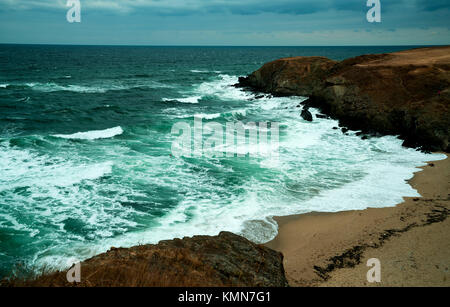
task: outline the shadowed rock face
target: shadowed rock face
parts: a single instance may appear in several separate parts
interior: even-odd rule
[[[353,130],[361,130],[365,133],[376,133],[398,135],[405,140],[404,145],[410,147],[420,147],[425,150],[450,152],[449,139],[450,129],[450,47],[435,47],[415,49],[396,53],[375,55],[365,55],[338,62],[321,57],[301,57],[282,59],[267,64],[246,78],[241,78],[238,86],[282,96],[298,95],[311,97],[306,103],[306,107],[315,107],[334,118],[339,119],[341,124]]]
[[[175,287],[180,286],[222,286],[283,287],[288,286],[284,271],[282,254],[261,245],[257,245],[242,237],[223,231],[219,236],[214,237],[206,236],[196,236],[192,238],[177,239],[168,241],[162,241],[156,245],[148,245],[129,248],[112,249],[106,253],[94,257],[81,263],[81,284],[69,284],[66,279],[66,272],[60,272],[42,276],[36,280],[22,283],[14,282],[11,286],[72,286],[93,287],[104,286],[108,287],[125,286]]]

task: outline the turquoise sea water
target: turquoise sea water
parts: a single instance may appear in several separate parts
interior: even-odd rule
[[[43,266],[61,268],[114,247],[151,243],[164,239],[202,234],[214,235],[225,229],[240,234],[256,242],[266,242],[276,235],[277,227],[271,217],[315,211],[336,211],[396,205],[405,196],[419,195],[406,182],[424,161],[443,158],[400,147],[401,141],[392,136],[363,140],[352,133],[347,136],[334,128],[338,122],[318,118],[312,123],[303,121],[296,106],[303,97],[255,99],[255,95],[233,87],[239,77],[254,71],[267,61],[295,55],[319,55],[338,60],[362,54],[399,51],[406,47],[311,47],[307,48],[195,47],[142,47],[26,46],[0,45],[0,277],[10,274],[18,264],[36,268]],[[276,163],[263,157],[205,158],[176,158],[171,155],[172,127],[178,121],[192,123],[195,117],[224,124],[234,122],[280,122],[280,158]]]

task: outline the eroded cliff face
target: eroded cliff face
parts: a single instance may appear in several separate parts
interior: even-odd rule
[[[106,253],[94,257],[81,263],[81,283],[75,284],[67,283],[66,272],[59,272],[42,276],[35,280],[29,280],[24,282],[16,281],[5,286],[41,286],[45,287],[64,286],[97,287],[116,287],[120,286],[157,287],[199,286],[204,287],[228,286],[239,287],[284,287],[288,286],[283,266],[283,258],[282,254],[261,245],[257,245],[244,238],[228,232],[223,232],[219,235],[214,237],[208,236],[196,236],[192,238],[177,239],[168,241],[162,241],[156,245],[146,245],[129,248],[113,248]]]
[[[297,95],[308,96],[317,88],[321,86],[323,80],[326,76],[326,72],[338,63],[323,57],[296,57],[281,59],[273,62],[267,63],[261,68],[246,78],[240,78],[240,84],[264,92],[270,93],[277,96],[282,96]]]
[[[361,130],[365,133],[376,133],[398,135],[405,140],[404,145],[410,147],[420,147],[425,150],[450,152],[449,140],[450,116],[449,112],[450,94],[450,47],[432,47],[387,54],[361,56],[338,62],[321,57],[301,57],[282,59],[266,64],[248,77],[240,79],[239,86],[280,96],[296,95],[309,97],[305,107],[316,107],[332,117],[340,120],[342,125],[354,130]]]

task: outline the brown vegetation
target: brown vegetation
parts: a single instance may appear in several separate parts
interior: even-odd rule
[[[66,272],[57,272],[50,274],[46,274],[31,280],[14,280],[3,285],[8,286],[53,287],[158,287],[175,287],[188,286],[212,287],[227,286],[244,287],[248,286],[259,287],[283,287],[288,285],[284,272],[282,254],[260,245],[256,245],[244,238],[227,232],[223,232],[218,236],[214,237],[204,236],[163,241],[156,245],[137,246],[128,249],[124,248],[113,248],[108,252],[92,258],[81,263],[81,283],[70,284],[66,278]]]

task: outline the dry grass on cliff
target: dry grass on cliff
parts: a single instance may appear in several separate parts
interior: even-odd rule
[[[167,250],[165,254],[155,253],[148,259],[138,257],[134,259],[122,259],[120,256],[116,259],[112,260],[88,261],[82,264],[81,269],[81,283],[69,283],[66,278],[66,272],[42,273],[38,276],[30,279],[25,277],[18,278],[8,281],[3,282],[2,286],[11,287],[199,287],[210,286],[230,286],[215,277],[215,271],[209,265],[205,265],[201,259],[182,249],[176,250]]]
[[[152,245],[135,247],[128,249],[123,248],[115,249],[85,261],[81,263],[81,283],[69,283],[66,278],[66,272],[42,273],[32,278],[25,276],[7,281],[0,282],[0,286],[7,287],[205,287],[288,286],[282,267],[282,256],[278,253],[250,243],[246,239],[240,238],[243,250],[236,250],[232,252],[216,241],[218,237],[211,237],[206,245],[201,239],[187,239],[197,243],[202,243],[197,251],[193,246],[188,247],[179,245],[181,240],[171,242],[167,245],[157,246]],[[245,253],[250,250],[257,251],[258,257],[249,256]]]

